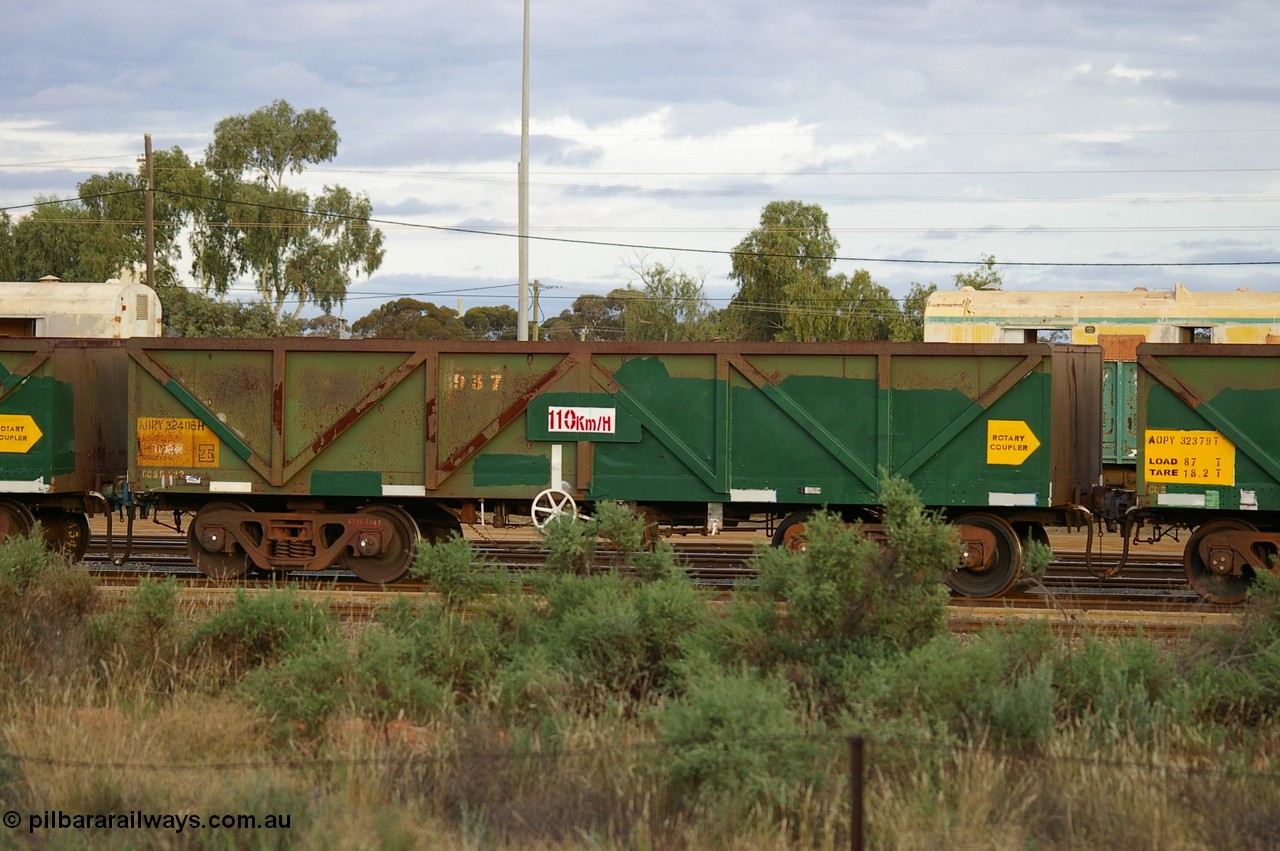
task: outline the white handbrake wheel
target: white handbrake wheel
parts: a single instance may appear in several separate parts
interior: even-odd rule
[[[559,488],[548,488],[538,493],[534,498],[531,509],[531,517],[534,524],[540,530],[554,519],[563,515],[567,515],[572,519],[577,519],[578,513],[576,504],[572,496],[567,492]]]

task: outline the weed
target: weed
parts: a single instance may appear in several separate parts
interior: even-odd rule
[[[300,651],[334,634],[334,619],[322,605],[301,598],[290,590],[261,591],[250,594],[238,588],[234,600],[229,607],[196,626],[191,639],[191,647],[224,664],[232,678],[237,678],[248,670]]]
[[[495,572],[465,539],[456,535],[439,542],[420,541],[409,572],[412,578],[429,583],[444,599],[446,606],[454,607],[463,606],[485,594],[499,592],[506,589],[510,584],[505,572]]]

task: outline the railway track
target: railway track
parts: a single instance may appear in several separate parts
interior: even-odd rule
[[[1061,551],[1040,580],[1028,579],[997,601],[952,596],[948,623],[953,631],[968,632],[1031,620],[1045,621],[1058,632],[1084,631],[1095,634],[1182,635],[1197,627],[1226,627],[1238,622],[1240,612],[1232,607],[1206,603],[1190,588],[1176,552],[1133,552],[1122,575],[1104,580],[1087,571],[1083,551]],[[282,578],[250,576],[231,585],[203,577],[187,559],[185,538],[170,533],[136,536],[129,564],[115,565],[107,559],[105,538],[93,538],[86,561],[108,597],[123,601],[139,579],[174,576],[182,584],[184,604],[193,609],[224,606],[239,588],[279,587]],[[288,574],[289,587],[322,595],[331,609],[342,618],[369,619],[398,593],[429,597],[430,589],[422,583],[406,581],[384,588],[364,583],[343,570]],[[756,575],[750,561],[756,544],[739,540],[698,538],[673,538],[673,547],[699,585],[727,590],[739,584],[752,584]],[[517,577],[544,564],[547,552],[536,539],[519,540],[472,540],[473,548],[484,564],[511,571]],[[596,552],[601,566],[619,566],[623,559],[603,547]],[[1094,570],[1115,564],[1115,552],[1094,557]]]

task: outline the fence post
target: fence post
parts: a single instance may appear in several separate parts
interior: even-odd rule
[[[865,740],[860,736],[851,736],[849,740],[850,748],[851,809],[850,832],[850,851],[863,851],[864,815],[864,750]]]

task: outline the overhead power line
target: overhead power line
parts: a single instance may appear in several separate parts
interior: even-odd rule
[[[725,256],[741,253],[730,249],[716,249],[539,235],[522,237],[518,234],[489,229],[427,224],[372,217],[366,219],[261,203],[236,201],[237,206],[304,215],[315,215],[338,220],[406,229],[527,240],[549,243],[646,251]],[[1195,268],[1280,266],[1280,259],[1240,261],[999,261],[1003,268]],[[750,252],[753,256],[784,259],[809,259],[874,264],[972,267],[975,262],[972,258],[963,260],[875,257],[840,255],[816,256],[766,252]],[[144,191],[138,188],[76,198],[45,201],[0,208],[0,212],[77,201],[84,201]],[[1159,228],[1168,231],[1231,230],[1265,231],[1280,230],[1280,226],[1224,227],[1218,228]],[[1107,228],[1064,229],[1024,227],[1015,229],[1036,233],[1074,231],[1151,230],[1146,228],[1119,229]],[[155,190],[168,196],[207,201],[226,201],[216,197],[159,189]],[[922,232],[992,232],[992,228],[934,228]],[[231,223],[226,226],[243,227],[260,227],[261,223]],[[901,232],[896,230],[866,229],[870,232]],[[103,224],[124,224],[118,221]]]

